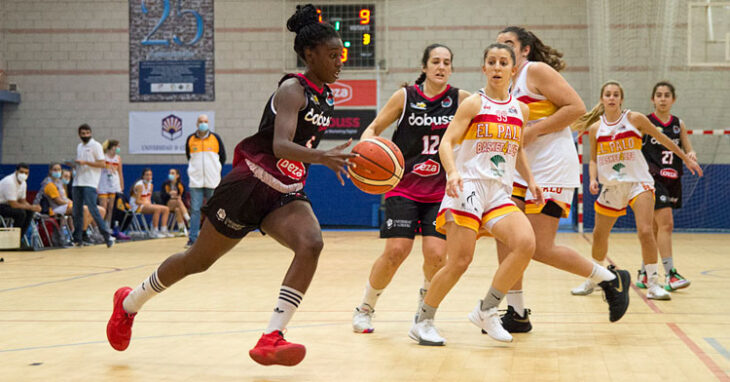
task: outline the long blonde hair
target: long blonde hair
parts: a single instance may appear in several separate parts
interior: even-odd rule
[[[620,83],[614,80],[610,80],[602,84],[600,92],[599,101],[591,110],[579,118],[570,126],[573,131],[583,132],[587,129],[602,116],[605,110],[603,103],[601,101],[604,90],[609,85],[614,85],[619,88],[622,100],[624,99],[624,91]]]

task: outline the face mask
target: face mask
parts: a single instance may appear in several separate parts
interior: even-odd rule
[[[202,132],[204,132],[208,131],[209,128],[208,123],[200,123],[198,126],[198,130]]]
[[[146,184],[148,184],[152,182],[149,180],[144,180],[143,178],[143,183]]]
[[[118,146],[115,150],[116,155],[117,154],[120,154],[121,150]]]
[[[57,179],[61,177],[62,174],[61,171],[56,171],[58,172],[51,172],[51,175],[52,177]]]
[[[28,175],[24,173],[19,173],[16,175],[19,182],[25,182],[27,179]]]
[[[75,177],[77,174],[75,168],[72,172],[72,177]]]
[[[70,181],[69,179],[64,179],[66,178],[62,179],[62,181],[64,185],[68,185]]]
[[[85,144],[89,142],[91,138],[90,136],[88,137],[80,137],[83,143],[85,143]]]
[[[170,181],[174,181],[176,180],[176,176],[174,174],[170,174],[169,173],[168,178]]]

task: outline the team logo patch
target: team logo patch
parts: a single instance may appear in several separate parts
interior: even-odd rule
[[[417,103],[410,103],[410,107],[414,109],[423,110],[427,109],[426,108],[426,104],[423,102],[419,102]]]
[[[518,113],[517,109],[513,106],[512,106],[508,109],[508,113],[510,114],[517,115]]]
[[[443,101],[442,99],[441,105],[443,108],[447,108],[452,106],[453,102],[452,98],[449,96],[447,96]]]
[[[276,165],[278,170],[284,175],[294,180],[300,180],[304,176],[306,169],[303,163],[298,161],[292,161],[285,159],[279,159]]]
[[[661,170],[660,171],[660,175],[663,177],[672,179],[676,179],[680,178],[678,172],[674,169],[670,168],[666,168]]]
[[[500,166],[501,164],[506,163],[506,160],[500,155],[495,155],[490,158],[490,160],[493,164],[495,166],[492,170],[493,175],[497,176],[498,177],[502,177],[504,173],[504,171]]]
[[[216,213],[216,216],[218,220],[223,221],[226,219],[226,213],[224,209],[220,208]]]
[[[319,100],[317,96],[313,94],[311,97],[312,102],[313,102],[318,105],[319,105]]]
[[[161,135],[168,140],[172,141],[182,136],[183,132],[183,123],[182,119],[178,117],[173,114],[171,114],[162,119],[161,124]]]
[[[335,102],[335,100],[333,94],[329,93],[326,99],[326,103],[330,106],[334,106]]]
[[[673,128],[673,132],[676,134],[679,134],[680,132],[680,126],[676,126],[676,124]]]
[[[440,172],[441,167],[439,163],[431,159],[430,159],[425,162],[419,163],[414,166],[412,172],[422,177],[428,177],[436,175]]]

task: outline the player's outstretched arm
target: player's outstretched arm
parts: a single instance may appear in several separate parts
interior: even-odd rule
[[[635,112],[630,112],[628,117],[630,122],[639,129],[642,133],[651,135],[654,138],[665,147],[681,158],[692,174],[698,174],[699,176],[703,176],[703,171],[696,161],[686,155],[684,151],[669,138],[660,131],[656,127],[645,115]]]

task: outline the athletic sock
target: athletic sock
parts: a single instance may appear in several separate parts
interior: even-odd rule
[[[592,272],[588,278],[596,284],[605,281],[609,281],[615,279],[616,275],[611,272],[606,268],[601,266],[597,263],[594,263]]]
[[[131,314],[136,313],[140,310],[144,303],[145,303],[151,298],[164,291],[167,287],[162,284],[159,279],[157,270],[153,273],[130,293],[123,302],[123,307],[126,312]]]
[[[645,265],[643,261],[642,262],[641,267],[641,271],[642,273],[646,273]]]
[[[268,325],[265,331],[265,335],[276,331],[284,331],[284,330],[293,316],[302,300],[304,294],[294,289],[283,285],[282,284],[276,306],[274,309]]]
[[[651,281],[653,278],[653,280],[657,280],[658,276],[658,265],[659,264],[656,263],[652,264],[645,264],[645,268],[647,277],[647,280]]]
[[[524,304],[523,291],[521,290],[509,290],[506,297],[508,305],[513,307],[516,312],[521,316],[522,316],[525,308]]]
[[[417,317],[416,322],[420,322],[429,319],[434,319],[437,308],[438,307],[433,307],[429,305],[424,302],[421,306]]]
[[[359,310],[364,311],[368,311],[372,312],[373,311],[379,297],[382,293],[384,289],[374,289],[368,281],[364,292],[363,300],[359,307]]]
[[[481,310],[483,311],[487,310],[491,308],[498,307],[501,301],[504,297],[504,293],[497,290],[491,286],[485,297],[481,303]]]
[[[669,275],[671,271],[674,267],[673,262],[673,258],[671,257],[666,258],[662,259],[662,263],[664,267],[665,271],[665,275]]]

